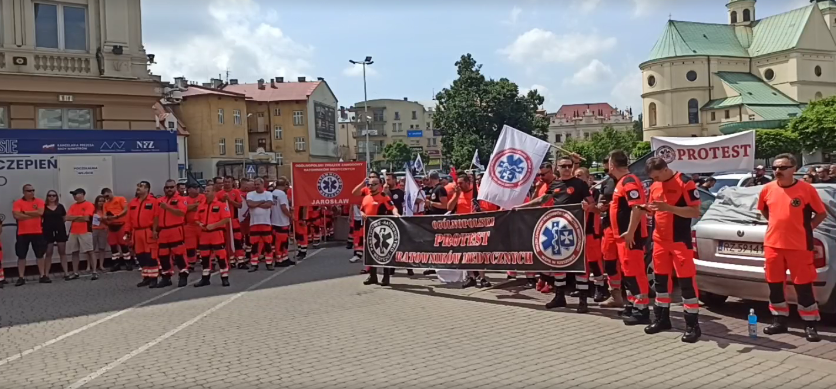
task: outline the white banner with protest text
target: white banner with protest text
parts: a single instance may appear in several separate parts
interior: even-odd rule
[[[732,171],[748,171],[753,169],[755,161],[755,134],[753,130],[730,135],[706,137],[651,137],[651,147],[657,157],[661,157],[668,165],[673,170],[685,173],[702,173]]]

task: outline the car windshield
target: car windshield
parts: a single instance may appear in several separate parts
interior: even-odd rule
[[[716,195],[722,189],[726,187],[733,186],[731,187],[737,186],[740,180],[731,178],[726,178],[724,179],[717,179],[715,184],[710,190],[710,192]]]

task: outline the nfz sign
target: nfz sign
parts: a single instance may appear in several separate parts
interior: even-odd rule
[[[155,141],[136,141],[136,148],[142,150],[150,150],[155,149]]]

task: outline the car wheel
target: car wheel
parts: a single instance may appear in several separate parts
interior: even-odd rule
[[[703,291],[699,291],[699,300],[703,302],[706,306],[711,307],[718,307],[724,305],[728,298],[728,296],[725,296]]]

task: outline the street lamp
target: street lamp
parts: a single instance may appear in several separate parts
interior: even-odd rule
[[[371,170],[370,159],[370,154],[369,147],[370,149],[369,138],[369,118],[367,114],[368,112],[368,104],[366,80],[366,66],[374,63],[371,56],[366,56],[363,61],[359,61],[349,60],[349,62],[355,65],[360,64],[363,66],[363,73],[364,95],[364,115],[366,118],[365,145],[366,147],[365,155],[366,153],[367,173]]]

